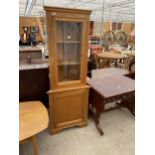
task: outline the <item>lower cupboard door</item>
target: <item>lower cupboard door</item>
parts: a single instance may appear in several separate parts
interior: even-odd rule
[[[65,91],[53,94],[53,104],[52,108],[54,125],[56,127],[61,127],[74,125],[78,125],[78,123],[86,122],[87,120],[88,102],[88,90],[86,89],[81,89],[79,90],[69,91]]]

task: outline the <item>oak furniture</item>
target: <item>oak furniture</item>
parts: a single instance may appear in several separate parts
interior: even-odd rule
[[[103,132],[99,124],[99,122],[100,116],[102,111],[104,111],[105,105],[111,102],[121,100],[121,103],[118,104],[120,108],[120,106],[124,106],[128,108],[133,115],[134,115],[135,99],[135,85],[134,80],[131,79],[122,75],[117,75],[113,76],[106,76],[102,78],[100,78],[88,79],[87,81],[91,88],[90,91],[90,104],[93,110],[95,108],[94,119],[96,127],[100,134],[101,135],[103,135]]]
[[[99,61],[103,60],[103,62],[106,62],[106,68],[108,66],[109,68],[110,64],[110,63],[114,63],[115,68],[117,64],[117,63],[119,60],[123,60],[127,59],[127,56],[122,54],[120,54],[113,52],[105,52],[101,53],[98,53],[96,54],[98,58],[98,59],[102,59]]]
[[[40,101],[28,101],[26,102],[20,102],[19,107],[19,141],[21,144],[26,141],[28,140],[32,140],[34,149],[34,154],[37,155],[38,155],[38,151],[37,148],[35,135],[42,131],[48,127],[48,114],[47,110],[44,106]]]
[[[46,17],[48,37],[49,66],[50,88],[48,92],[49,97],[50,115],[51,121],[50,130],[52,134],[59,133],[62,129],[74,126],[86,126],[87,124],[88,99],[88,94],[89,88],[86,84],[87,66],[88,44],[88,40],[89,16],[91,12],[90,10],[72,9],[67,8],[51,7],[45,6],[44,8],[46,12]]]
[[[113,60],[120,59],[125,59],[128,57],[125,55],[112,52],[104,52],[102,53],[97,53],[97,56],[101,58],[110,59],[115,59]]]

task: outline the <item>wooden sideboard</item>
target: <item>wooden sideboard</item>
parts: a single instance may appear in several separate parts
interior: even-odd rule
[[[49,83],[48,68],[41,68],[39,69],[34,69],[20,70],[19,73],[19,101],[31,101],[38,100],[42,102],[47,108],[48,106],[48,97],[47,92],[49,89]]]

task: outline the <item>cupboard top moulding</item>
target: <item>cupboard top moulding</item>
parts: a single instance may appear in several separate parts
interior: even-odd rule
[[[46,16],[48,39],[48,46],[49,62],[49,66],[50,74],[49,72],[50,82],[50,88],[53,89],[59,89],[69,87],[81,86],[85,86],[86,84],[87,66],[88,44],[89,21],[89,17],[91,13],[91,10],[75,9],[67,8],[53,7],[45,6],[44,8],[46,12]]]
[[[90,15],[92,11],[92,10],[79,9],[69,8],[56,7],[44,6],[45,11],[48,12],[57,12],[65,14],[63,13],[70,13],[81,14],[85,15],[83,14]]]

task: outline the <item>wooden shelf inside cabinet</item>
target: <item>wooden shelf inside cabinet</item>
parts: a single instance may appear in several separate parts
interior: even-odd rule
[[[76,41],[58,41],[57,44],[80,44],[82,42]]]
[[[50,86],[51,92],[48,93],[49,97],[50,114],[50,118],[51,122],[50,129],[51,133],[54,134],[60,132],[62,129],[75,126],[79,126],[81,127],[87,125],[88,103],[88,99],[89,89],[86,84],[87,66],[88,39],[89,19],[90,14],[91,10],[72,9],[68,8],[49,7],[45,6],[47,27],[48,39],[48,44],[49,42],[48,49],[49,56]],[[55,16],[52,19],[51,16]]]
[[[70,61],[66,62],[60,62],[59,61],[58,66],[69,65],[80,65],[80,63],[73,61]]]

